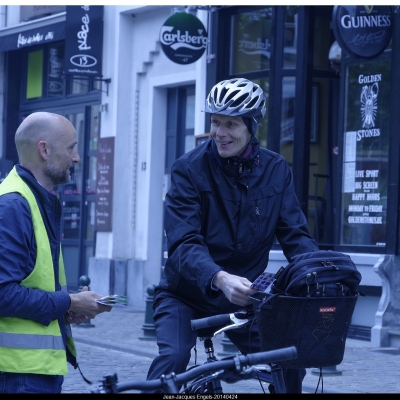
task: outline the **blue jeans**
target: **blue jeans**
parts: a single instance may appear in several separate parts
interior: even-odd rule
[[[32,393],[39,394],[43,393],[50,394],[60,394],[64,378],[62,375],[48,375],[36,374],[18,373],[0,372],[0,394],[9,394]]]

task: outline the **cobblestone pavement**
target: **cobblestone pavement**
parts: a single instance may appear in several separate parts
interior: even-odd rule
[[[114,308],[110,313],[101,314],[91,321],[92,327],[86,327],[73,325],[72,329],[78,352],[78,360],[82,374],[94,384],[89,386],[83,379],[79,371],[69,367],[69,374],[64,378],[63,393],[90,393],[90,390],[97,386],[104,375],[116,373],[120,382],[131,380],[141,380],[146,378],[147,371],[152,360],[157,354],[157,345],[152,333],[152,326],[145,319],[145,314],[143,310]],[[324,369],[323,380],[318,386],[319,376],[313,369],[308,369],[303,384],[303,393],[321,393],[322,388],[324,393],[400,393],[400,348],[375,348],[371,346],[370,342],[347,339],[346,348],[342,363],[331,368]],[[230,384],[223,383],[224,393],[263,393],[259,383],[254,380],[248,380]],[[231,347],[220,334],[215,341],[216,355],[221,358],[229,354]],[[197,363],[205,362],[205,356],[202,350],[203,343],[198,342]],[[126,393],[138,393],[138,391],[130,391]]]

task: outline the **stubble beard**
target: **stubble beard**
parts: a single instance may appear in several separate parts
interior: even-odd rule
[[[54,168],[50,165],[47,165],[45,169],[44,168],[44,173],[52,182],[54,186],[55,186],[69,182],[71,180],[71,176],[68,174],[66,169],[62,169],[64,170]]]

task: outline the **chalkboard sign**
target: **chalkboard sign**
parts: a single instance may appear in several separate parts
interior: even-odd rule
[[[98,143],[97,154],[97,180],[96,199],[95,222],[95,230],[107,232],[112,230],[112,207],[114,164],[114,147],[115,137],[108,137],[106,138],[100,138]]]

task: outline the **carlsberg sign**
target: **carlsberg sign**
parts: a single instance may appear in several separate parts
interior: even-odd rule
[[[169,17],[161,28],[160,33],[160,40],[163,52],[172,61],[179,64],[189,64],[198,60],[203,54],[207,46],[208,40],[206,29],[200,20],[196,17],[194,15],[183,12],[178,12]]]

